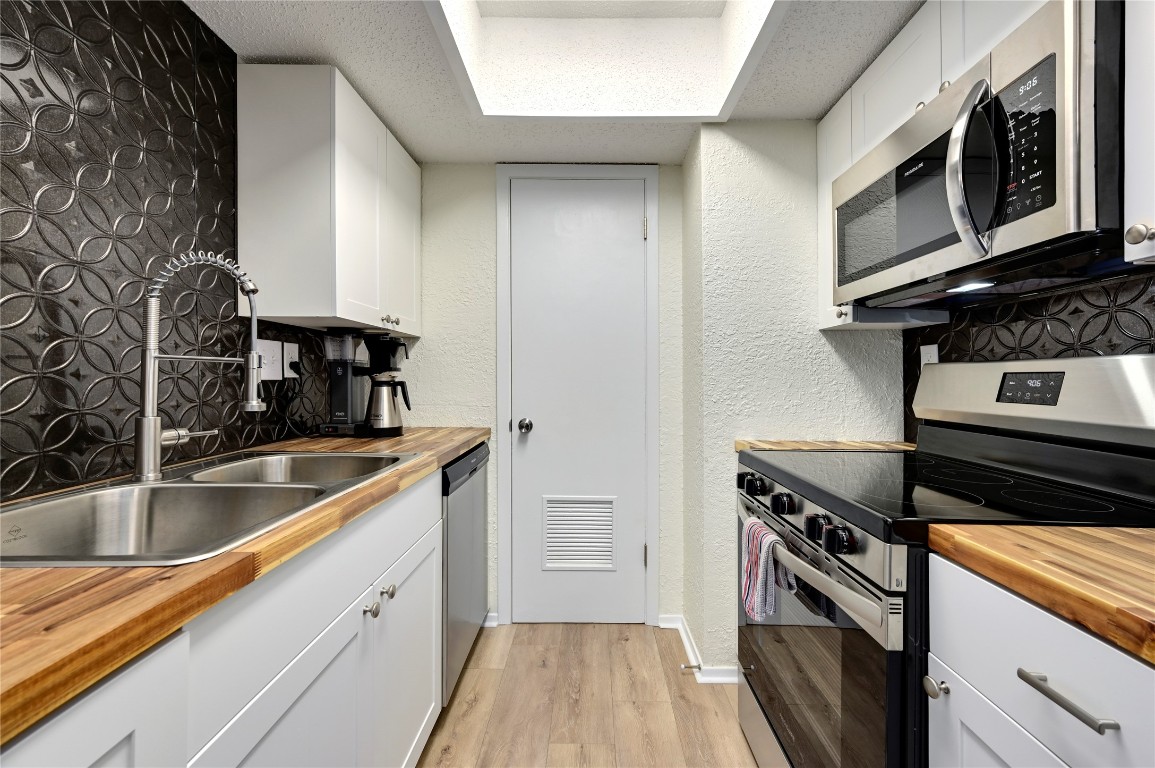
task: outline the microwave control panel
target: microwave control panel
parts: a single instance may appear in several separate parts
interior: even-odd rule
[[[1057,144],[1056,59],[1053,53],[999,93],[997,97],[1008,119],[1012,170],[1007,179],[1006,201],[1000,223],[1009,223],[1050,207],[1056,203]]]
[[[1057,404],[1065,375],[1063,372],[1042,372],[1040,373],[1007,373],[1003,375],[996,402],[1009,403],[1053,406]]]

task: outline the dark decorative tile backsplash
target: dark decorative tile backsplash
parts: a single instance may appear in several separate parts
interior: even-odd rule
[[[236,258],[236,56],[181,2],[29,2],[10,0],[2,4],[0,170],[0,344],[0,495],[8,499],[130,471],[134,422],[139,400],[138,377],[143,285],[169,256],[196,248]],[[261,337],[300,343],[304,378],[261,385],[270,410],[258,417],[239,413],[240,369],[182,364],[162,368],[160,406],[165,425],[204,429],[221,427],[221,435],[166,451],[165,462],[230,451],[292,435],[323,421],[327,412],[327,377],[321,335],[261,322]],[[236,355],[247,346],[247,322],[238,319],[233,281],[212,268],[178,272],[162,299],[161,347],[165,352]]]
[[[995,360],[1155,353],[1155,277],[1148,276],[1104,282],[1093,287],[957,313],[948,324],[904,331],[904,393],[906,438],[913,441],[917,423],[911,407],[920,371],[919,346],[937,344],[941,362],[991,361]]]

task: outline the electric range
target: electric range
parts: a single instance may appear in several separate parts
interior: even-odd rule
[[[1155,527],[1155,355],[928,365],[924,368],[913,405],[920,420],[916,451],[742,451],[739,458],[738,532],[748,517],[757,516],[783,538],[774,555],[796,574],[800,587],[795,594],[778,589],[780,609],[763,622],[750,621],[740,609],[739,656],[747,685],[741,687],[741,725],[759,761],[772,759],[767,739],[774,738],[793,765],[923,766],[926,762],[926,699],[921,687],[926,668],[928,527],[933,523]]]

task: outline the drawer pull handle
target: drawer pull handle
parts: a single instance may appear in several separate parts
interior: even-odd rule
[[[1104,734],[1108,730],[1120,730],[1121,726],[1117,721],[1096,718],[1049,685],[1045,674],[1028,672],[1022,668],[1018,668],[1017,673],[1018,677],[1039,692],[1085,724],[1100,734]]]

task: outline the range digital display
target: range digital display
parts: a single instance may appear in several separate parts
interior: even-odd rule
[[[1065,373],[1061,372],[1042,372],[1040,373],[1007,373],[1003,375],[998,395],[996,401],[1002,403],[1009,403],[1053,406],[1057,405]]]

